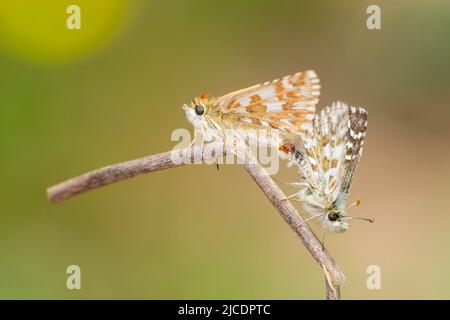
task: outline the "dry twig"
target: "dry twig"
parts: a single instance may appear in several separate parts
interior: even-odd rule
[[[53,186],[47,189],[48,197],[51,202],[58,202],[78,194],[146,173],[172,168],[186,164],[175,161],[182,154],[188,155],[189,163],[193,163],[195,160],[212,161],[225,155],[223,144],[216,142],[211,152],[204,153],[202,145],[158,154],[104,167],[84,174]],[[296,233],[312,256],[319,264],[324,272],[326,285],[327,299],[340,299],[340,285],[345,281],[345,277],[337,265],[307,224],[303,224],[303,220],[296,210],[273,180],[257,162],[252,155],[247,154],[245,159],[241,159],[244,167],[290,227]],[[213,152],[219,150],[221,152]]]

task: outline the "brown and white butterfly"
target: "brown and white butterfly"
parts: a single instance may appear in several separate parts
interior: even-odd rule
[[[299,186],[299,190],[294,196],[303,203],[305,209],[311,216],[308,220],[318,218],[322,221],[324,230],[328,232],[342,232],[348,229],[348,219],[360,219],[373,222],[373,219],[363,218],[352,218],[348,216],[347,209],[352,206],[359,204],[359,201],[347,207],[347,198],[351,182],[362,153],[367,126],[367,111],[360,107],[350,107],[344,103],[338,102],[329,107],[325,108],[315,117],[312,129],[300,135],[302,144],[298,149],[292,143],[286,142],[279,149],[290,156],[290,160],[298,166],[302,181],[293,185]]]
[[[218,98],[212,98],[208,94],[204,94],[192,100],[191,104],[183,106],[188,121],[193,124],[196,131],[202,133],[202,140],[207,142],[225,137],[223,132],[227,129],[244,131],[248,129],[260,129],[275,130],[276,135],[280,132],[295,134],[307,131],[311,126],[320,93],[320,81],[315,72],[310,70],[260,84],[230,93]]]

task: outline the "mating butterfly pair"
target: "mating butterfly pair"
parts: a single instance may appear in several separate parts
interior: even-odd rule
[[[341,232],[348,229],[347,198],[349,189],[356,167],[361,156],[367,125],[367,112],[362,108],[350,107],[343,103],[338,102],[316,114],[315,111],[320,93],[320,81],[314,71],[306,71],[230,93],[218,98],[212,98],[207,94],[202,95],[183,107],[188,121],[192,123],[196,131],[202,132],[202,141],[210,141],[222,137],[225,129],[244,129],[265,128],[279,138],[279,150],[285,154],[298,166],[303,181],[295,184],[300,188],[294,196],[300,200],[311,217],[307,219],[321,218],[325,231],[334,232]],[[300,135],[301,144],[298,149],[292,143],[280,140],[284,133]]]

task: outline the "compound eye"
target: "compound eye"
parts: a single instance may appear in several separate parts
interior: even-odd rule
[[[328,219],[331,221],[335,221],[338,220],[339,216],[338,214],[334,212],[330,212],[328,215]]]
[[[205,109],[203,105],[199,104],[198,103],[195,107],[195,113],[200,116],[201,115],[203,115],[205,111]]]

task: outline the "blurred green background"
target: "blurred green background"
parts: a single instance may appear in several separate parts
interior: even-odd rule
[[[316,69],[322,83],[321,108],[337,99],[369,109],[369,126],[364,153],[349,198],[362,197],[362,203],[352,214],[376,218],[376,224],[353,223],[348,233],[327,236],[327,246],[348,278],[342,289],[344,299],[450,298],[449,201],[450,124],[450,1],[435,1],[206,1],[44,0],[38,1],[0,0],[0,298],[75,298],[324,299],[323,273],[244,170],[236,165],[222,166],[217,173],[215,166],[186,166],[129,180],[53,205],[46,200],[46,187],[94,168],[171,149],[175,143],[169,140],[174,128],[191,128],[180,106],[205,90],[219,95],[301,70]],[[82,267],[82,290],[66,290],[66,267],[74,263]],[[382,30],[366,29],[367,5],[374,4],[381,6]],[[366,289],[366,267],[379,264],[382,274],[381,290]],[[81,30],[66,29],[67,7],[73,3],[81,7]],[[283,169],[276,180],[290,183],[298,177],[294,169]]]

